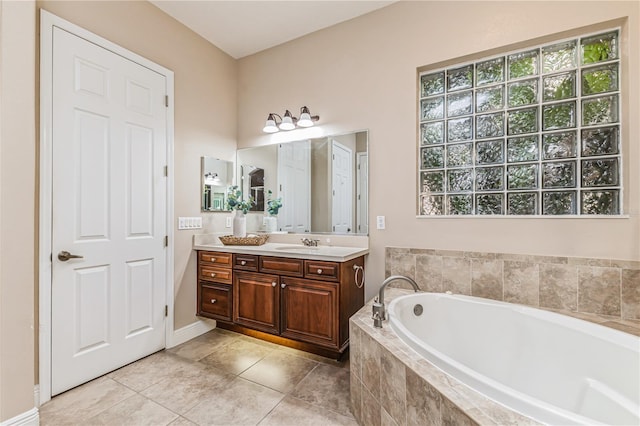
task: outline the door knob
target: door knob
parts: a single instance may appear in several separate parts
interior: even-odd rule
[[[72,254],[67,251],[61,251],[58,255],[58,259],[61,261],[68,261],[69,259],[78,258],[83,258],[83,256],[77,255]]]

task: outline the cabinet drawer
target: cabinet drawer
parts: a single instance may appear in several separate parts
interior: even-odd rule
[[[202,280],[210,281],[228,284],[232,284],[232,271],[231,269],[202,265],[202,263],[199,267],[199,279]]]
[[[222,267],[232,267],[232,253],[223,253],[213,252],[199,251],[199,259],[200,263],[214,264],[214,265]]]
[[[340,269],[340,264],[335,262],[304,260],[305,266],[304,274],[306,278],[318,279],[322,280],[331,281],[339,281]]]
[[[258,271],[258,256],[256,255],[234,254],[233,259],[233,268],[236,269],[250,271]]]
[[[261,272],[269,273],[288,276],[301,277],[304,275],[303,270],[303,260],[299,259],[286,258],[276,257],[260,256],[260,263],[259,268]]]
[[[221,285],[201,283],[199,290],[199,314],[209,317],[230,321],[232,320],[232,287],[229,285]]]

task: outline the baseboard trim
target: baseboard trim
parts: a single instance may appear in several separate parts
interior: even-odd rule
[[[0,426],[39,426],[39,410],[35,407],[32,409],[0,423]]]
[[[38,384],[34,386],[34,401],[35,407],[40,407],[41,404],[40,399],[40,388],[39,384]]]
[[[217,323],[213,320],[206,320],[202,319],[193,323],[176,330],[175,329],[171,341],[172,342],[167,342],[167,348],[171,348],[201,335],[215,328]]]

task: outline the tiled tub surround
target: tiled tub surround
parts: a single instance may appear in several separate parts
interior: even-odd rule
[[[591,321],[597,322],[635,334],[640,322],[640,261],[625,261],[605,259],[471,252],[428,249],[400,248],[386,247],[385,276],[400,274],[415,279],[422,290],[429,292],[451,292],[559,311]]]
[[[350,379],[352,412],[359,424],[364,426],[441,425],[535,425],[540,424],[496,403],[451,377],[425,359],[399,339],[386,320],[382,328],[374,328],[371,318],[371,300],[350,320]],[[386,291],[385,302],[390,302],[396,297],[411,293],[403,289],[390,288]]]
[[[508,409],[466,386],[440,370],[399,339],[386,320],[382,328],[374,328],[371,319],[371,301],[351,318],[350,326],[351,352],[351,398],[353,414],[361,425],[470,425],[474,424],[489,425],[523,425],[540,424],[533,420]],[[399,296],[412,293],[406,289],[389,288],[386,295],[387,304]],[[635,334],[640,334],[640,325],[631,324]]]

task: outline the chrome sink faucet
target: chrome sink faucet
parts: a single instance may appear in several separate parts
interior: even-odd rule
[[[399,275],[395,275],[389,277],[385,279],[380,288],[379,293],[375,300],[374,300],[372,312],[372,318],[374,321],[374,327],[381,328],[382,326],[382,321],[386,319],[386,311],[384,301],[384,291],[387,286],[393,281],[400,280],[408,282],[413,288],[415,292],[419,292],[420,288],[414,280],[408,277]]]
[[[319,240],[315,239],[305,238],[301,238],[301,240],[304,246],[311,247],[317,247],[319,242]]]

